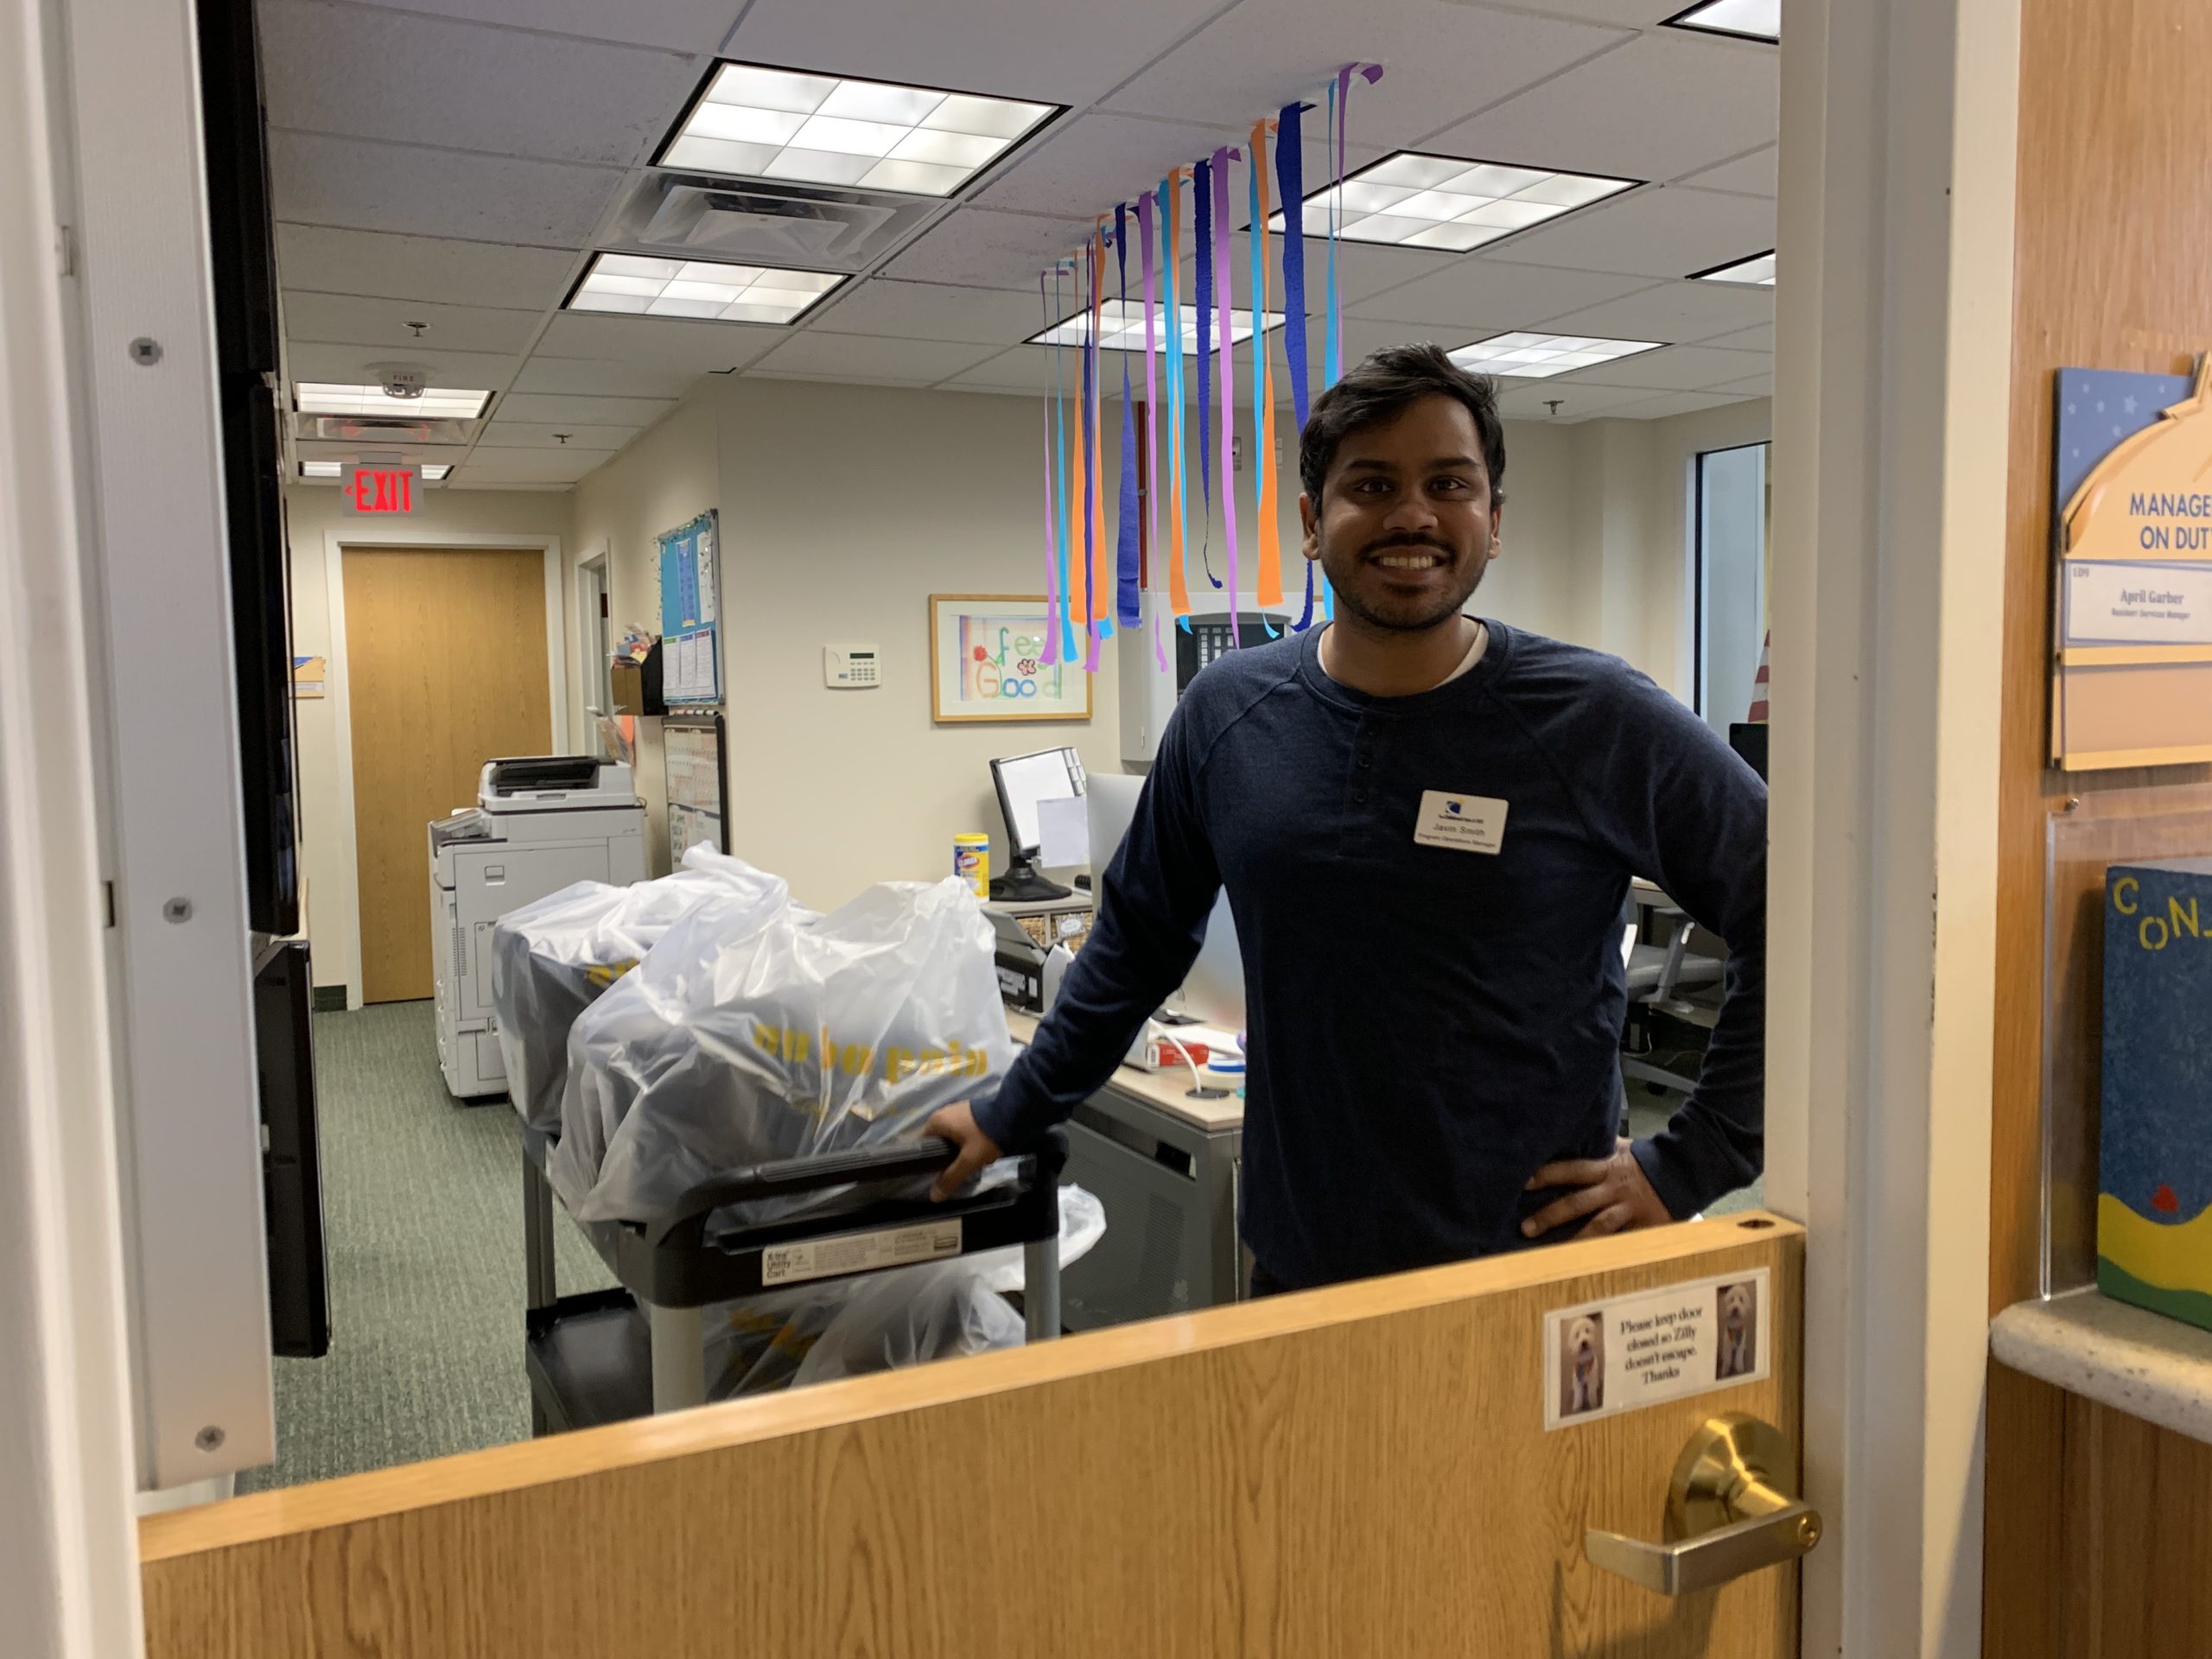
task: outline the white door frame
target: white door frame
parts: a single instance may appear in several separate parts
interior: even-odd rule
[[[343,556],[345,548],[476,548],[540,550],[543,566],[546,649],[550,696],[549,752],[562,752],[570,728],[562,538],[538,534],[515,535],[458,534],[372,520],[358,531],[346,527],[324,531],[324,560],[330,634],[327,687],[334,728],[339,817],[338,906],[353,919],[349,942],[342,963],[349,1011],[363,1007],[361,933]]]
[[[588,611],[586,589],[595,573],[600,593],[611,607],[611,555],[604,540],[597,550],[579,558],[575,568],[575,589],[572,647],[575,654],[575,666],[579,676],[572,700],[575,715],[576,753],[596,753],[597,747],[589,699],[600,683],[601,666],[595,660],[599,652],[600,618]]]
[[[1803,1568],[1803,1656],[1971,1656],[1980,1650],[1982,1584],[1982,1414],[1986,1374],[1998,791],[2020,0],[1785,0],[1775,449],[1769,1037],[1769,1202],[1808,1225],[1805,1382],[1807,1487],[1831,1529]]]

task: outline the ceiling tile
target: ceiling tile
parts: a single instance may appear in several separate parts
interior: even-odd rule
[[[1623,406],[1618,411],[1624,418],[1658,419],[1694,413],[1749,400],[1741,395],[1716,391],[1671,391]]]
[[[498,404],[499,415],[518,422],[563,424],[569,422],[596,425],[647,425],[675,406],[675,400],[551,394],[511,393]]]
[[[1641,29],[1656,27],[1685,9],[1691,0],[1516,0],[1517,9],[1583,21]]]
[[[963,206],[931,227],[884,267],[883,274],[899,280],[938,282],[1034,293],[1038,272],[1075,251],[1088,227],[1067,219],[999,212]]]
[[[626,0],[620,7],[607,5],[603,0],[439,0],[438,10],[446,16],[492,24],[702,53],[715,51],[743,8],[743,0]],[[402,9],[419,5],[421,0],[399,0]],[[363,3],[382,6],[389,0],[363,0]]]
[[[534,448],[611,451],[619,450],[645,429],[640,424],[593,425],[578,423],[536,423],[496,417],[486,424],[479,442],[479,454],[488,448]],[[567,442],[562,442],[559,434],[567,434]]]
[[[291,445],[297,460],[349,460],[357,458],[364,448],[372,448],[380,454],[397,454],[404,461],[448,464],[457,461],[467,446],[421,445],[381,442],[369,445],[299,439]],[[299,479],[296,474],[287,480],[288,485],[302,485],[322,482]]]
[[[516,391],[661,398],[680,398],[700,377],[697,369],[690,366],[671,368],[647,365],[577,359],[549,357],[541,353],[533,356],[517,376],[512,386]]]
[[[929,384],[957,374],[996,354],[990,346],[969,343],[900,340],[831,334],[815,329],[795,336],[759,361],[752,372],[783,375],[837,375],[892,383]]]
[[[1447,0],[1395,0],[1349,12],[1339,0],[1244,0],[1106,99],[1109,109],[1194,122],[1243,125],[1298,96],[1317,96],[1344,61],[1357,56],[1388,66],[1377,86],[1357,83],[1348,102],[1348,136],[1366,145],[1401,148],[1626,38],[1620,32],[1574,22],[1473,8]],[[1503,159],[1543,162],[1541,152]]]
[[[541,310],[558,302],[567,289],[579,261],[572,251],[390,234],[281,223],[275,227],[278,267],[283,286],[302,290],[438,302],[458,306],[518,307]]]
[[[1771,353],[1776,344],[1774,326],[1770,323],[1714,338],[1703,342],[1710,346],[1730,349],[1754,350]]]
[[[755,0],[725,54],[759,62],[1078,106],[1090,103],[1169,48],[1216,8],[1219,0],[1124,0],[1110,7],[1088,0],[1027,0],[1012,13],[1001,0],[931,0],[931,4],[881,3],[881,0]]]
[[[1654,396],[1649,389],[1628,389],[1577,385],[1563,385],[1553,381],[1527,381],[1504,384],[1500,391],[1497,407],[1507,419],[1558,422],[1567,423],[1629,407]],[[1508,493],[1510,499],[1511,481],[1509,455]],[[1555,411],[1547,405],[1553,401],[1559,404]]]
[[[694,376],[745,366],[789,336],[787,327],[620,315],[562,313],[552,319],[532,360],[549,358],[608,359],[630,365],[689,370]]]
[[[374,363],[397,362],[423,365],[429,371],[433,385],[502,391],[512,382],[519,360],[512,355],[435,350],[403,352],[353,344],[288,341],[285,349],[285,367],[293,381],[321,381],[344,384],[371,384],[374,378],[367,365]]]
[[[1611,386],[1641,387],[1669,391],[1709,390],[1765,371],[1769,359],[1762,353],[1727,351],[1697,346],[1678,346],[1597,365],[1580,372],[1592,381]],[[1552,384],[1573,384],[1573,375],[1557,377]]]
[[[878,276],[854,286],[848,295],[835,299],[814,317],[814,327],[836,332],[874,334],[910,339],[1009,345],[1023,340],[1046,325],[1039,299],[1033,288],[1027,293],[893,280]]]
[[[1503,262],[1676,278],[1774,245],[1774,203],[1759,198],[1673,188],[1642,190],[1522,234],[1491,251],[1490,257]]]
[[[948,389],[995,390],[1040,394],[1053,388],[1053,353],[1043,347],[1022,346],[1001,353],[950,378],[946,383]]]
[[[1732,192],[1774,198],[1778,193],[1778,147],[1771,143],[1751,154],[1691,175],[1682,181],[1702,189]]]
[[[1774,53],[1664,30],[1586,63],[1440,134],[1426,146],[1445,153],[1656,181],[1673,179],[1775,140],[1778,130],[1777,58]]]
[[[1170,169],[1236,143],[1238,135],[1224,128],[1192,125],[1137,117],[1097,113],[1065,124],[974,199],[982,207],[1065,215],[1085,220],[1155,187]]]
[[[259,12],[270,124],[275,128],[414,143],[510,156],[627,167],[655,146],[698,82],[704,67],[699,60],[675,54],[495,28],[435,16],[302,0],[264,0]]]
[[[616,170],[467,154],[276,130],[270,134],[270,161],[275,217],[308,224],[475,240],[582,247],[623,176]]]
[[[285,333],[293,340],[361,344],[385,346],[399,353],[448,347],[501,353],[520,353],[528,346],[543,318],[543,309],[522,310],[435,304],[415,300],[391,300],[287,289],[282,295]],[[425,325],[420,335],[407,325],[411,322]]]
[[[1496,333],[1518,328],[1535,317],[1562,308],[1595,304],[1633,292],[1649,284],[1638,277],[1495,262],[1483,258],[1460,258],[1421,278],[1347,307],[1347,329],[1352,318],[1429,322],[1446,333],[1457,329]],[[1456,345],[1478,337],[1470,331]]]
[[[610,459],[608,452],[596,450],[505,448],[488,449],[480,445],[448,481],[466,486],[487,483],[571,483]]]
[[[1622,298],[1554,316],[1530,318],[1528,326],[1541,324],[1550,331],[1622,339],[1646,339],[1682,343],[1708,343],[1718,336],[1772,321],[1774,296],[1771,289],[1677,282],[1657,284]]]
[[[1714,386],[1712,390],[1757,397],[1770,397],[1772,393],[1772,374],[1769,372],[1738,381],[1732,381]]]
[[[1344,304],[1349,308],[1363,300],[1449,268],[1465,256],[1448,252],[1339,241],[1337,259],[1338,282]],[[1326,243],[1309,236],[1305,240],[1306,287],[1309,313],[1319,314],[1325,304],[1327,259]],[[1249,248],[1246,236],[1241,231],[1230,238],[1230,261],[1235,305],[1245,305],[1249,295]],[[1281,238],[1272,237],[1268,255],[1272,309],[1281,307]],[[1186,255],[1181,269],[1185,303],[1195,282],[1195,255]]]

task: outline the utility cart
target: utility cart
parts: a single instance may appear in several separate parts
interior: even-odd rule
[[[702,1309],[797,1286],[945,1262],[1020,1243],[1024,1251],[1026,1338],[1033,1343],[1060,1335],[1058,1183],[1068,1146],[1059,1131],[1016,1161],[1015,1179],[935,1203],[913,1192],[914,1179],[940,1172],[954,1157],[953,1146],[939,1139],[763,1163],[693,1188],[667,1216],[648,1222],[578,1223],[618,1281],[618,1288],[560,1296],[555,1278],[555,1195],[544,1173],[553,1136],[523,1129],[527,1363],[536,1433],[563,1432],[701,1405],[707,1396]],[[854,1187],[836,1207],[739,1227],[717,1224],[715,1214],[734,1204]]]

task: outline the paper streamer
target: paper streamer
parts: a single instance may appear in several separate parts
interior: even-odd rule
[[[1135,423],[1128,352],[1122,352],[1122,410],[1119,492],[1116,557],[1116,620],[1121,626],[1135,627],[1141,625],[1140,590],[1141,555]],[[1122,316],[1126,318],[1128,307],[1128,213],[1125,204],[1115,208],[1115,242]]]
[[[1295,420],[1301,432],[1309,413],[1309,398],[1303,217],[1302,142],[1302,103],[1294,99],[1279,111],[1275,170],[1285,221],[1282,263],[1285,288],[1286,346]]]
[[[1043,417],[1046,519],[1045,549],[1048,615],[1042,662],[1045,666],[1054,666],[1058,661],[1058,618],[1061,607],[1058,573],[1058,515],[1056,485],[1054,433],[1055,398],[1048,393],[1041,401]],[[1038,283],[1046,333],[1049,334],[1056,321],[1046,288],[1046,272],[1039,270]]]
[[[1169,573],[1171,607],[1180,626],[1187,632],[1191,607],[1186,578],[1187,473],[1185,462],[1186,410],[1179,283],[1181,238],[1181,168],[1177,168],[1163,181],[1159,189],[1166,226],[1166,245],[1164,262],[1167,332],[1166,369],[1169,428],[1170,514]]]
[[[1264,325],[1270,298],[1266,226],[1270,211],[1267,161],[1268,120],[1255,121],[1250,135],[1250,164],[1247,168],[1251,276],[1250,293],[1253,315],[1254,377],[1253,383],[1256,569],[1255,598],[1262,607],[1281,606],[1282,600],[1279,525],[1276,512],[1276,473],[1271,353]],[[1262,620],[1268,639],[1276,637],[1276,629]]]
[[[1238,645],[1236,599],[1238,588],[1238,544],[1233,471],[1234,467],[1235,390],[1233,338],[1233,299],[1230,256],[1230,216],[1227,207],[1226,185],[1230,160],[1238,153],[1226,147],[1216,150],[1212,158],[1215,181],[1221,195],[1213,220],[1215,300],[1217,307],[1220,348],[1217,354],[1219,391],[1219,471],[1224,482],[1223,500],[1228,591],[1230,596],[1230,640],[1232,650]]]
[[[1211,305],[1215,286],[1212,185],[1215,171],[1213,162],[1199,162],[1193,168],[1196,255],[1196,291],[1193,296],[1197,315],[1199,423],[1198,441],[1203,503],[1207,520],[1202,534],[1202,562],[1209,582],[1217,589],[1221,584],[1211,573],[1210,554],[1212,462],[1211,435],[1212,369],[1210,361],[1213,321]],[[1229,472],[1224,467],[1225,492]]]
[[[1159,472],[1159,410],[1155,375],[1158,347],[1155,300],[1156,251],[1155,199],[1148,193],[1140,197],[1136,209],[1140,232],[1142,296],[1145,334],[1146,442],[1147,465],[1145,473],[1146,545],[1151,561],[1157,561],[1160,555],[1158,504],[1162,489]],[[1148,568],[1146,575],[1156,582]]]
[[[1114,632],[1112,594],[1114,575],[1105,529],[1104,476],[1103,467],[1103,373],[1100,360],[1104,284],[1103,216],[1096,221],[1090,252],[1090,318],[1088,340],[1090,476],[1094,485],[1090,501],[1091,568],[1090,635],[1084,664],[1086,672],[1098,672],[1102,642]]]
[[[1058,486],[1057,529],[1058,596],[1058,657],[1061,662],[1071,662],[1077,654],[1071,587],[1071,524],[1072,502],[1070,470],[1065,344],[1056,336],[1053,346],[1054,397]],[[1053,316],[1056,322],[1066,316],[1060,280],[1071,269],[1065,260],[1053,267]]]
[[[1077,405],[1074,417],[1076,487],[1071,505],[1074,516],[1073,550],[1081,569],[1068,591],[1076,624],[1087,634],[1091,632],[1093,545],[1091,530],[1095,480],[1090,475],[1091,434],[1091,340],[1096,320],[1087,302],[1090,264],[1087,246],[1077,268],[1078,299],[1083,301],[1083,334],[1077,349],[1078,365],[1074,378]]]

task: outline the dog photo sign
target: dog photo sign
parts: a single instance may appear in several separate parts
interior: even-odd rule
[[[1765,1378],[1770,1375],[1771,1308],[1769,1269],[1761,1268],[1548,1313],[1544,1316],[1545,1423],[1548,1431]]]

